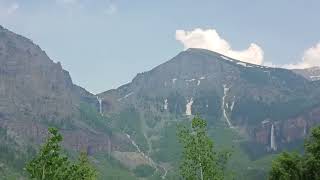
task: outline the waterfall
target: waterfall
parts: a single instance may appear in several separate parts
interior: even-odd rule
[[[187,116],[191,116],[192,114],[192,110],[193,98],[191,98],[189,102],[188,100],[188,103],[186,105],[186,114]]]
[[[233,100],[230,107],[230,111],[232,112],[234,107],[235,101]]]
[[[130,140],[131,144],[135,147],[138,152],[139,153],[148,161],[149,165],[156,169],[157,171],[158,169],[158,168],[155,162],[147,155],[142,151],[141,150],[134,140],[133,140],[129,134],[126,134],[127,138]]]
[[[274,126],[272,123],[271,129],[270,144],[270,148],[275,151],[277,150],[277,148],[275,142],[275,137]]]
[[[233,127],[227,115],[227,113],[225,107],[226,106],[225,99],[227,95],[227,93],[229,90],[230,89],[225,86],[227,85],[223,85],[224,90],[224,94],[222,98],[222,109],[224,118],[227,122],[227,123],[230,128],[234,128]]]
[[[168,100],[166,98],[164,101],[164,110],[167,110],[168,108]]]
[[[102,116],[103,111],[102,113],[102,98],[101,98],[97,96],[97,98],[99,105],[99,112]]]

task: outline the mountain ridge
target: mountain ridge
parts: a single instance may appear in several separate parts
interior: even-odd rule
[[[53,126],[58,128],[65,137],[63,143],[65,149],[72,153],[76,153],[83,150],[87,151],[91,156],[102,152],[109,155],[115,150],[132,149],[126,136],[107,126],[108,119],[104,118],[97,112],[98,102],[96,96],[90,93],[83,88],[74,84],[68,72],[62,68],[61,63],[52,61],[43,50],[29,39],[14,33],[2,27],[0,30],[0,119],[1,143],[0,164],[4,163],[6,168],[13,168],[16,172],[22,173],[23,163],[30,158],[37,148],[43,142],[47,135],[47,128]],[[6,176],[1,173],[0,176]]]
[[[0,131],[3,144],[3,148],[9,149],[7,156],[11,152],[23,157],[28,156],[22,149],[26,148],[32,151],[41,143],[46,136],[46,129],[50,126],[57,126],[65,136],[64,147],[72,152],[79,151],[84,149],[99,163],[103,162],[104,157],[112,158],[124,166],[125,171],[131,173],[135,168],[145,164],[152,166],[164,177],[174,175],[181,150],[176,135],[176,127],[182,124],[187,124],[197,113],[207,120],[210,134],[218,143],[218,147],[228,144],[237,147],[242,156],[247,156],[253,161],[287,149],[299,147],[299,143],[305,138],[312,127],[320,123],[318,117],[320,113],[320,81],[313,81],[298,73],[290,70],[263,66],[242,62],[212,51],[201,49],[190,49],[183,51],[173,58],[146,72],[137,74],[130,83],[121,86],[117,89],[113,89],[94,95],[73,83],[68,71],[64,70],[59,62],[53,62],[40,47],[28,39],[0,27]],[[10,165],[10,161],[16,162],[20,159],[8,159],[0,154],[0,163],[5,162]],[[234,160],[229,166],[238,168],[242,167],[241,163]],[[239,171],[248,172],[247,168]],[[259,167],[258,171],[266,171]]]

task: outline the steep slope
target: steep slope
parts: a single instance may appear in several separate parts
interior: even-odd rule
[[[46,136],[47,128],[50,126],[58,127],[64,136],[64,145],[70,153],[78,152],[81,150],[86,150],[93,155],[100,153],[110,154],[114,150],[134,148],[128,145],[129,140],[125,136],[111,130],[108,126],[108,119],[104,118],[97,112],[98,102],[96,97],[79,86],[74,85],[68,72],[64,70],[59,62],[55,63],[36,45],[30,40],[14,33],[0,26],[0,131],[1,135],[0,154],[0,164],[6,168],[11,167],[16,168],[17,171],[21,171],[25,161],[32,155],[39,144],[43,141]]]
[[[312,68],[300,69],[293,69],[293,73],[294,72],[301,75],[307,79],[311,81],[313,81],[320,80],[320,67],[310,67]]]
[[[198,114],[207,119],[212,129],[219,127],[235,132],[240,137],[232,140],[238,142],[251,158],[257,158],[267,153],[287,148],[301,141],[306,135],[310,127],[319,122],[317,118],[319,99],[318,85],[291,71],[284,69],[267,67],[241,62],[211,51],[200,49],[189,49],[182,52],[169,61],[147,72],[138,74],[130,83],[113,90],[102,93],[98,95],[102,100],[103,115],[113,118],[112,124],[126,133],[130,134],[144,152],[149,154],[160,163],[176,161],[178,151],[165,146],[172,145],[175,134],[170,129],[177,124],[187,122],[193,115]]]

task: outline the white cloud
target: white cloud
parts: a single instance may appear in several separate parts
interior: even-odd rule
[[[263,63],[263,59],[264,53],[262,49],[256,43],[251,43],[247,49],[239,51],[232,49],[230,44],[225,39],[221,38],[215,29],[209,29],[205,30],[201,29],[196,29],[192,31],[178,30],[176,32],[176,39],[183,44],[185,49],[192,48],[197,48],[206,49],[217,52],[230,57],[236,59],[246,62],[255,64],[259,64],[259,65]]]
[[[297,63],[293,64],[288,64],[281,66],[284,68],[293,69],[297,69],[308,68],[316,66],[320,66],[320,41],[319,43],[312,47],[304,51],[304,53],[301,61]]]

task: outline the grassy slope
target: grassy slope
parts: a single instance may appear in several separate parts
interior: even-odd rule
[[[120,163],[113,159],[110,159],[107,155],[103,154],[98,154],[94,156],[95,161],[97,165],[97,168],[99,172],[99,179],[104,180],[104,179],[113,180],[137,180],[137,178],[130,172],[119,164]]]
[[[229,160],[227,167],[227,179],[234,179],[236,176],[236,179],[254,179],[258,178],[265,179],[271,164],[271,162],[275,155],[267,155],[259,159],[255,160],[251,160],[249,157],[241,147],[239,143],[245,139],[238,136],[240,135],[233,130],[224,126],[223,123],[219,124],[219,123],[214,125],[214,127],[209,128],[209,133],[214,141],[215,147],[218,151],[222,151],[226,150],[232,152],[232,156]],[[176,177],[177,172],[180,158],[181,148],[176,137],[177,125],[179,123],[174,123],[164,128],[162,135],[162,137],[159,142],[158,146],[153,146],[156,148],[160,148],[160,150],[153,154],[153,158],[158,161],[170,162],[173,168],[168,174]]]
[[[216,128],[212,128],[209,132],[211,136],[212,136],[214,140],[215,146],[218,150],[225,150],[232,151],[232,155],[229,160],[227,167],[227,179],[232,179],[236,177],[236,179],[256,179],[257,177],[262,178],[266,178],[267,173],[270,167],[272,159],[273,159],[274,155],[267,155],[259,159],[255,160],[251,160],[249,157],[240,146],[240,142],[245,140],[238,135],[235,131],[229,128],[221,127],[217,127]]]

